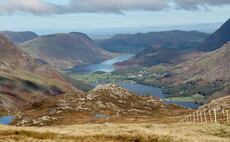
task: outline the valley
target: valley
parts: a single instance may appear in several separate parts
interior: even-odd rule
[[[66,27],[64,32],[56,31],[44,23],[40,23],[34,19],[35,24],[39,24],[38,32],[17,30],[13,31],[5,30],[0,31],[0,141],[39,142],[92,142],[96,141],[109,142],[211,142],[228,142],[230,138],[230,38],[230,18],[213,33],[206,33],[199,31],[184,31],[179,28],[166,31],[151,30],[147,32],[129,33],[124,32],[114,35],[101,29],[101,33],[96,36],[95,31],[90,29],[99,25],[106,29],[110,27],[107,23],[116,23],[118,27],[127,21],[141,13],[141,17],[153,10],[158,11],[160,6],[167,11],[167,7],[173,5],[176,11],[188,7],[177,0],[165,5],[156,0],[157,7],[151,7],[152,1],[147,2],[150,6],[143,5],[138,1],[134,2],[128,1],[117,1],[113,3],[97,4],[96,0],[89,4],[87,0],[81,3],[70,1],[70,6],[57,5],[59,2],[37,0],[29,3],[23,0],[19,2],[13,1],[0,3],[0,18],[3,10],[10,15],[17,11],[21,16],[29,12],[32,16],[39,17],[40,21],[49,21],[49,25]],[[208,6],[206,1],[188,8],[194,12],[202,6]],[[109,18],[119,13],[116,18],[126,17],[125,21],[117,21]],[[83,31],[83,26],[89,33],[75,32],[78,28]],[[86,17],[76,20],[76,12]],[[96,17],[98,22],[90,22],[90,16]],[[166,25],[168,20],[173,20],[169,18],[160,24]],[[138,9],[139,5],[144,6],[144,11]],[[99,17],[108,12],[107,18]],[[57,22],[53,21],[56,17],[62,18]],[[81,25],[85,19],[88,24]],[[105,7],[94,14],[95,10]],[[111,9],[111,5],[120,5]],[[173,22],[182,22],[175,18]],[[131,20],[129,24],[138,24]],[[26,29],[30,29],[30,24],[26,25]],[[126,13],[130,10],[137,13]],[[12,5],[16,10],[10,10]],[[196,3],[191,1],[189,5]],[[144,22],[149,28],[148,22]],[[71,17],[71,21],[66,20]],[[63,15],[67,17],[59,17]]]

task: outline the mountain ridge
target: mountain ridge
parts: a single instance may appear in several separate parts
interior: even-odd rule
[[[190,32],[177,30],[171,30],[173,31],[152,32],[147,33],[127,34],[122,34],[116,35],[109,39],[101,40],[97,41],[98,44],[105,49],[111,52],[120,52],[129,53],[131,52],[136,53],[148,48],[155,46],[160,46],[168,48],[182,48],[180,49],[187,48],[193,48],[199,45],[203,40],[209,36],[209,34],[196,31],[188,31]]]
[[[19,46],[21,49],[29,54],[33,57],[44,61],[53,66],[57,66],[60,68],[68,68],[72,67],[76,65],[80,65],[84,64],[95,63],[112,58],[115,56],[111,53],[102,49],[94,43],[94,41],[87,36],[88,35],[81,33],[73,32],[71,33],[63,33],[53,34],[42,36],[36,38],[21,44]]]

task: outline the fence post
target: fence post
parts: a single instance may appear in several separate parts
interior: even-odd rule
[[[203,122],[202,115],[202,110],[200,113],[200,118],[201,124]]]
[[[223,108],[221,111],[222,115],[222,120],[224,124],[224,113],[225,115],[224,111],[225,112]]]
[[[193,122],[195,123],[196,122],[195,113],[193,113]]]
[[[212,123],[212,115],[210,109],[209,111],[210,123]]]
[[[205,123],[207,123],[207,119],[205,109],[204,112]]]
[[[199,112],[197,110],[197,122],[199,122]]]
[[[229,124],[229,115],[228,110],[226,110],[226,114],[227,124]]]
[[[216,109],[213,110],[214,112],[215,123],[217,123],[217,118],[216,113]]]

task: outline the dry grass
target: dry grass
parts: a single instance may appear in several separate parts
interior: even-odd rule
[[[11,142],[15,141],[24,142],[66,142],[92,142],[96,141],[103,142],[175,142],[220,142],[230,142],[230,126],[219,125],[209,124],[211,125],[199,124],[150,124],[144,123],[146,124],[89,124],[79,125],[59,126],[39,128],[31,127],[16,127],[0,126],[0,141],[7,141]]]

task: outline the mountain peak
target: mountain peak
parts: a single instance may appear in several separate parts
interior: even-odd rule
[[[230,19],[228,19],[215,33],[210,36],[203,42],[199,48],[201,48],[198,50],[207,51],[212,51],[221,47],[226,43],[229,41],[230,41]]]

